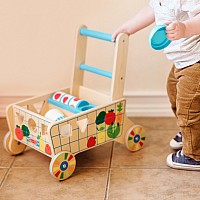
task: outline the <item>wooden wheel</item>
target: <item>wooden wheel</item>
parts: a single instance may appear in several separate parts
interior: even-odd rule
[[[14,140],[11,138],[11,134],[10,131],[4,136],[3,145],[5,150],[11,155],[17,155],[21,153],[25,150],[26,147],[27,146],[21,143],[16,140]]]
[[[128,150],[131,151],[136,151],[140,150],[143,146],[145,141],[145,131],[143,127],[139,125],[135,125],[131,127],[127,132],[125,138],[125,144]]]
[[[12,155],[12,153],[9,149],[9,145],[10,137],[11,136],[10,132],[6,132],[8,133],[4,136],[3,144],[4,148],[8,153]]]
[[[76,160],[73,154],[70,153],[66,151],[59,153],[52,158],[49,168],[51,174],[55,179],[60,180],[64,180],[71,176],[75,169],[76,165]]]

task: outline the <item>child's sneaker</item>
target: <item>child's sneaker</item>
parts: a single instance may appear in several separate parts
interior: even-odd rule
[[[170,154],[169,156],[168,154],[167,160],[167,162],[166,160],[168,166],[172,168],[178,169],[191,170],[200,170],[200,161],[197,161],[191,158],[184,155],[183,154],[182,150],[179,150],[178,152]]]
[[[182,148],[183,147],[182,138],[182,133],[180,132],[178,132],[174,138],[170,141],[170,147],[175,150],[178,150]]]

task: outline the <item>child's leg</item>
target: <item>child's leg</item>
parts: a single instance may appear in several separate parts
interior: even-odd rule
[[[193,65],[183,69],[175,69],[175,77],[176,77],[178,81],[177,86],[177,94],[176,107],[177,105],[176,115],[178,119],[178,125],[180,126],[183,138],[183,151],[184,155],[194,159],[196,160],[200,160],[200,63],[197,63]]]
[[[176,106],[177,90],[177,85],[178,81],[175,76],[175,66],[173,65],[168,77],[167,84],[167,89],[169,100],[171,104],[172,111],[173,111],[175,115],[176,117]],[[171,139],[170,143],[170,147],[175,150],[178,150],[182,148],[182,136],[181,132],[178,132],[173,139]]]
[[[170,103],[171,103],[171,107],[173,112],[174,112],[174,113],[176,117],[176,101],[177,91],[176,86],[178,82],[178,81],[175,77],[175,66],[173,65],[169,74],[167,82],[167,91]]]
[[[173,153],[167,156],[167,165],[173,168],[179,169],[190,170],[196,170],[200,171],[200,62],[193,65],[183,69],[174,69],[175,78],[178,80],[177,87],[176,111],[176,116],[178,120],[178,124],[181,129],[182,134],[183,138],[183,150],[179,150],[177,153]]]

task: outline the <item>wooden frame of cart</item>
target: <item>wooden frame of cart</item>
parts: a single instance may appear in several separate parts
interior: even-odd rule
[[[81,99],[85,99],[95,106],[79,111],[75,112],[62,106],[52,103],[51,99],[56,91],[40,96],[31,98],[8,106],[7,111],[7,119],[10,131],[6,135],[4,139],[4,148],[12,155],[16,155],[22,153],[27,145],[28,146],[52,158],[49,169],[52,176],[58,180],[63,180],[71,176],[75,169],[76,163],[75,155],[86,150],[96,147],[111,141],[119,142],[125,145],[131,151],[136,151],[142,148],[145,140],[145,135],[143,127],[139,125],[135,125],[126,115],[126,101],[123,95],[128,44],[128,36],[121,33],[113,43],[115,51],[113,66],[113,72],[109,72],[95,67],[89,66],[85,64],[85,59],[87,43],[87,38],[90,37],[112,42],[112,35],[87,29],[87,26],[82,26],[78,29],[73,78],[71,87],[59,91],[61,92],[72,95]],[[83,86],[83,81],[85,70],[112,79],[110,95],[106,95],[91,89]],[[66,117],[58,121],[51,120],[45,117],[45,113],[54,108],[59,109]]]

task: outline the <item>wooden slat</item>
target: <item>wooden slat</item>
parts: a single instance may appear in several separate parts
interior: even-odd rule
[[[96,91],[92,89],[82,86],[80,86],[79,91],[79,96],[81,99],[85,99],[86,100],[90,103],[97,105],[101,105],[109,103],[111,103],[110,98],[109,96],[102,93]]]
[[[55,91],[47,94],[34,97],[29,98],[25,100],[15,103],[16,105],[21,106],[33,105],[33,104],[44,101],[44,100],[48,100],[48,98],[50,98],[53,94]],[[64,89],[58,91],[64,91],[62,92],[69,93],[70,91],[70,89],[68,88]]]
[[[116,100],[123,97],[124,87],[125,77],[126,69],[126,65],[128,49],[128,37],[127,35],[122,33],[122,34],[119,35],[116,40],[116,44],[115,51],[113,69],[113,76],[111,86],[111,98],[112,100]]]
[[[87,37],[80,35],[80,29],[83,28],[88,28],[84,25],[82,25],[79,29],[77,35],[76,47],[75,51],[74,68],[72,81],[71,88],[71,94],[74,96],[78,97],[79,90],[79,86],[82,85],[83,85],[83,77],[84,71],[80,69],[80,64],[85,63],[86,51],[87,41]]]

